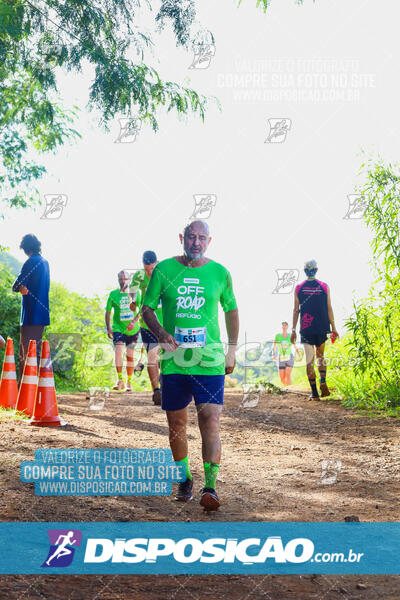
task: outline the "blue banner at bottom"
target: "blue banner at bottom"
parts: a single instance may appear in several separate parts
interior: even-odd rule
[[[0,561],[0,574],[308,574],[400,574],[398,551],[400,544],[400,523],[315,523],[267,522],[199,522],[185,523],[135,522],[127,523],[93,522],[58,523],[2,522],[0,526],[0,542],[2,550]]]

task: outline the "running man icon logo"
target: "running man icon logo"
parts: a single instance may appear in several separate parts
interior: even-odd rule
[[[120,129],[118,136],[114,143],[131,143],[135,142],[140,131],[142,126],[141,120],[137,117],[132,117],[128,118],[127,117],[119,119],[119,123]]]
[[[46,206],[43,214],[40,219],[51,220],[55,220],[60,218],[62,214],[63,210],[67,204],[67,196],[64,194],[46,194],[44,195]]]
[[[292,293],[297,282],[299,277],[299,271],[296,269],[275,269],[278,279],[276,286],[272,292],[274,294],[287,294]]]
[[[195,218],[203,219],[207,219],[210,217],[212,210],[216,205],[217,197],[215,194],[194,194],[193,196],[195,203],[194,211],[193,212],[189,219],[197,219]]]
[[[367,207],[367,200],[361,196],[356,194],[347,195],[348,203],[348,209],[346,214],[342,219],[349,220],[361,219],[363,216]]]
[[[320,461],[321,469],[320,484],[325,485],[334,485],[337,481],[338,475],[342,468],[342,464],[341,460],[328,459],[324,459]]]
[[[188,69],[201,69],[203,70],[209,68],[212,59],[215,55],[216,51],[215,44],[211,42],[211,43],[198,42],[193,44],[193,50],[194,54],[192,62]]]
[[[264,143],[283,143],[286,139],[287,133],[291,128],[291,119],[287,118],[274,118],[268,119],[269,129],[269,133]]]
[[[104,409],[106,399],[108,399],[110,395],[110,387],[89,387],[89,402],[87,408],[90,410],[100,410]]]
[[[66,567],[70,565],[74,557],[75,549],[81,545],[82,538],[82,534],[80,530],[56,529],[46,530],[49,537],[50,545],[49,551],[47,557],[41,567]]]
[[[261,393],[261,388],[259,385],[251,384],[242,384],[243,390],[243,396],[241,404],[240,403],[240,408],[254,408],[258,405]]]

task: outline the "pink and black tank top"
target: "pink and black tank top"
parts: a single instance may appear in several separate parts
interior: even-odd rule
[[[311,334],[324,334],[330,332],[330,324],[328,314],[328,291],[327,284],[316,279],[307,279],[296,286],[296,293],[298,297],[300,305],[300,333]]]

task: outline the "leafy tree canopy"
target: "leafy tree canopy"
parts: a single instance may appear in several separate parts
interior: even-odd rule
[[[0,0],[0,187],[2,202],[9,206],[24,207],[38,200],[37,192],[32,192],[32,182],[45,174],[45,168],[28,159],[28,153],[53,151],[68,140],[75,140],[80,134],[72,127],[77,109],[65,110],[57,95],[56,71],[60,68],[78,73],[87,62],[93,67],[93,77],[89,92],[89,107],[100,110],[102,126],[106,126],[116,116],[135,117],[150,124],[156,131],[158,127],[157,114],[162,107],[180,114],[194,113],[204,119],[207,102],[206,97],[189,88],[162,79],[156,70],[144,62],[146,50],[155,47],[152,38],[138,26],[140,10],[152,10],[150,0],[99,0],[95,3],[84,0]],[[196,19],[196,0],[162,0],[156,11],[151,12],[159,29],[171,23],[178,46],[190,47],[190,43],[205,44],[214,39],[211,33],[201,28]],[[256,6],[266,10],[271,0],[256,0]]]

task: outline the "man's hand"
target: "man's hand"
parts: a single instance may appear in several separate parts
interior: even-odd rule
[[[339,337],[339,335],[335,327],[333,327],[331,331],[331,338],[335,340]]]
[[[18,291],[23,295],[27,295],[29,290],[24,285],[20,285],[19,289]]]
[[[295,331],[292,331],[290,339],[290,340],[293,345],[296,341],[297,337],[297,335]]]
[[[113,333],[111,329],[108,329],[107,332],[108,337],[111,339],[113,339]]]
[[[174,337],[168,333],[163,329],[162,329],[158,335],[158,340],[161,346],[165,351],[174,352],[178,349],[178,344]]]
[[[236,363],[236,348],[234,348],[230,347],[228,350],[225,361],[225,374],[227,375],[231,374],[234,370]]]
[[[3,346],[7,343],[6,342],[2,336],[0,334],[0,348],[5,347]]]
[[[130,304],[130,308],[132,311],[136,311],[137,307],[137,305],[136,301],[132,301]]]
[[[133,329],[139,318],[139,315],[138,315],[128,324],[127,329],[129,331],[131,331]]]

